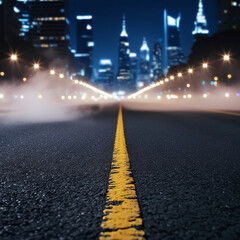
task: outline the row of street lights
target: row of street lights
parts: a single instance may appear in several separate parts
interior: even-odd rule
[[[18,60],[18,55],[16,54],[11,54],[10,56],[10,60],[13,62],[17,62]],[[34,63],[33,66],[34,69],[36,70],[40,69],[40,67],[39,63]]]
[[[169,78],[170,80],[174,80],[176,76],[172,75],[168,77],[167,77],[164,79],[162,79],[155,83],[151,85],[141,89],[138,91],[128,96],[128,99],[130,99],[134,98],[139,95],[143,93],[151,90],[154,88],[169,82]],[[231,60],[230,54],[224,54],[222,57],[223,61],[226,62],[230,62]],[[204,69],[208,69],[209,65],[208,62],[203,62],[201,67]],[[194,73],[194,69],[192,68],[190,68],[186,71],[190,74],[192,74]],[[183,77],[183,73],[182,72],[178,72],[177,75],[178,78],[182,78]],[[231,79],[233,75],[229,74],[227,76],[228,79]],[[189,88],[191,87],[191,84],[189,83],[187,83],[186,87]],[[218,80],[218,77],[216,77],[214,78],[215,82]],[[217,86],[216,82],[214,85]]]

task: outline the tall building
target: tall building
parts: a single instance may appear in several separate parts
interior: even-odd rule
[[[36,48],[46,57],[48,57],[55,61],[60,63],[65,62],[65,60],[69,58],[70,51],[69,50],[69,39],[70,41],[69,32],[68,7],[68,0],[54,0],[56,1],[48,0],[34,0],[36,1],[28,0],[16,0],[15,9],[19,16],[18,19],[21,25],[20,31],[19,35],[26,41],[28,41]]]
[[[168,15],[166,10],[164,10],[164,40],[165,48],[164,59],[165,61],[164,66],[165,74],[167,73],[168,69],[172,66],[176,66],[184,62],[184,58],[180,44],[180,27],[181,15],[180,15],[176,18],[174,18]]]
[[[128,35],[126,29],[126,23],[125,16],[123,16],[122,29],[122,31],[120,35],[119,50],[118,70],[117,77],[117,86],[118,90],[129,90],[131,87],[131,81],[132,79],[130,65],[130,53]]]
[[[240,0],[218,0],[218,22],[219,30],[221,30],[240,29]]]
[[[140,49],[139,66],[138,87],[139,85],[139,87],[150,84],[151,79],[150,76],[150,51],[145,37],[143,40],[143,41],[142,45]]]
[[[0,78],[0,82],[5,81],[18,81],[25,72],[26,64],[24,66],[20,64],[15,61],[8,61],[11,53],[15,53],[20,50],[22,45],[20,39],[18,35],[20,26],[14,6],[15,0],[0,0],[0,73],[1,71]]]
[[[96,80],[97,85],[105,90],[109,91],[112,90],[114,81],[114,77],[112,61],[109,59],[101,59],[99,63],[99,65],[97,73],[97,82]]]
[[[92,56],[94,44],[93,39],[93,23],[92,16],[90,15],[80,15],[76,17],[77,21],[77,47],[75,55],[76,60],[77,64],[77,70],[82,78],[87,81],[91,80],[92,76],[93,67],[92,60]]]
[[[152,56],[152,64],[153,76],[153,80],[156,81],[160,78],[163,77],[163,73],[162,58],[162,50],[161,46],[159,42],[156,42],[154,46]]]
[[[135,88],[137,83],[138,69],[138,61],[137,54],[132,52],[130,54],[130,67],[131,71],[132,81],[133,88]]]
[[[207,21],[205,16],[204,13],[203,3],[202,0],[199,0],[198,10],[196,18],[196,21],[194,22],[195,28],[192,33],[195,39],[196,39],[200,38],[204,36],[208,36],[209,32],[208,28],[207,27]]]
[[[16,42],[18,39],[19,28],[20,26],[17,19],[16,9],[14,6],[15,0],[0,0],[0,32],[1,30],[0,37],[0,50],[7,51],[7,47],[13,48],[14,42],[16,46]]]

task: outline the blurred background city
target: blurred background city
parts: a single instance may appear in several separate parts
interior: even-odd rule
[[[31,77],[36,71],[43,70],[49,71],[50,75],[54,75],[59,72],[58,77],[63,79],[67,77],[74,81],[83,81],[119,96],[136,91],[155,83],[168,83],[159,94],[177,92],[186,93],[190,91],[201,90],[204,94],[222,85],[233,86],[239,82],[240,38],[240,0],[234,0],[204,0],[190,0],[148,1],[144,0],[136,1],[100,1],[94,0],[88,1],[66,0],[0,0],[0,83],[9,83],[26,84]]]

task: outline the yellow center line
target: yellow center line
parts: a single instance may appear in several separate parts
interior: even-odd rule
[[[142,228],[143,221],[140,215],[140,209],[131,170],[130,167],[130,163],[125,140],[123,120],[122,113],[122,107],[120,106],[119,110],[117,127],[115,141],[112,166],[109,179],[109,183],[107,195],[106,204],[104,211],[103,221],[101,227],[102,227],[102,231],[100,236],[100,240],[109,239],[119,240],[123,240],[144,239],[145,234]]]

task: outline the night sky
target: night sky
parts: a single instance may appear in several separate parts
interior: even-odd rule
[[[181,26],[181,45],[186,56],[190,53],[191,47],[193,42],[192,31],[194,27],[194,23],[198,7],[198,0],[115,0],[69,0],[70,4],[71,38],[71,44],[74,49],[76,43],[75,36],[75,15],[89,14],[93,15],[94,26],[94,40],[95,44],[93,60],[94,60],[94,67],[96,67],[100,58],[110,58],[113,62],[115,70],[116,72],[117,64],[119,35],[121,31],[122,17],[123,13],[126,13],[127,25],[127,30],[129,37],[131,52],[139,53],[143,37],[146,37],[150,48],[152,50],[154,44],[158,39],[162,38],[163,32],[163,11],[164,7],[168,10],[168,14],[176,18],[180,11],[182,15]],[[203,0],[205,14],[207,18],[210,35],[217,31],[217,7],[216,0]]]

